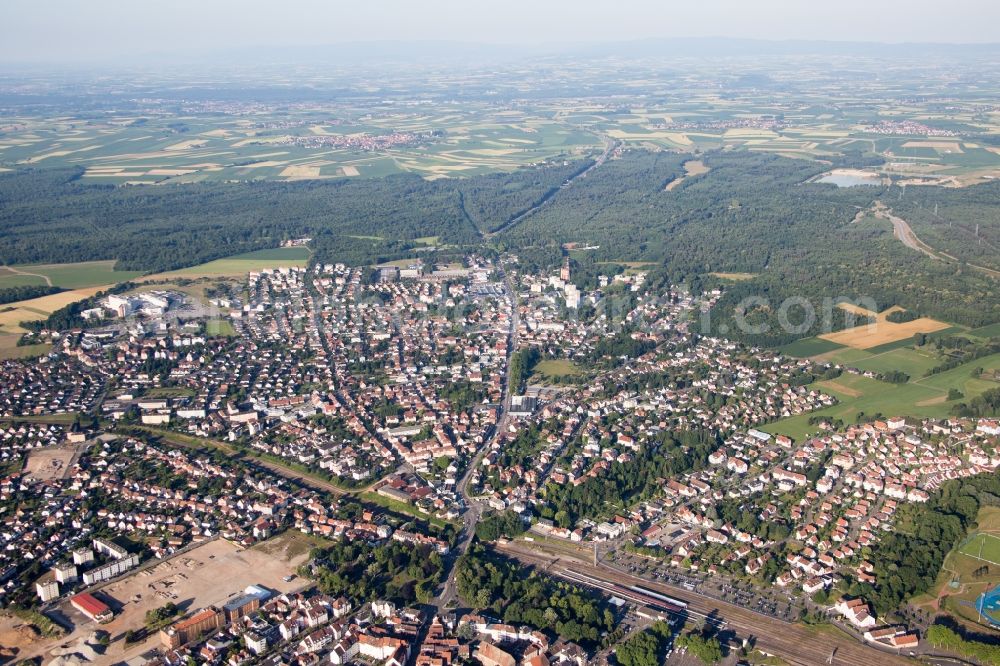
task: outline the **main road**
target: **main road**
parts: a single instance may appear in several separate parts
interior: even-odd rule
[[[866,645],[834,631],[822,631],[787,622],[718,600],[689,592],[685,589],[651,581],[567,555],[554,556],[540,553],[525,543],[516,541],[496,546],[500,552],[525,564],[545,569],[548,574],[558,576],[566,567],[604,582],[622,585],[639,585],[685,601],[692,612],[724,620],[727,627],[743,638],[753,637],[757,648],[765,652],[777,655],[789,663],[797,666],[877,664],[881,666],[914,665],[915,660]],[[579,586],[579,580],[573,580]]]
[[[473,475],[480,466],[483,458],[496,441],[507,428],[510,417],[510,410],[514,387],[510,387],[509,374],[511,358],[517,346],[517,337],[519,325],[519,304],[517,291],[506,269],[504,275],[504,283],[511,302],[511,315],[509,319],[508,340],[502,390],[502,397],[496,426],[488,439],[472,458],[457,485],[457,491],[461,497],[465,506],[463,517],[463,528],[454,554],[456,559],[466,553],[475,535],[475,529],[485,508],[484,504],[469,494],[468,487]],[[456,599],[457,593],[455,584],[456,568],[453,564],[440,594],[433,604],[440,611],[444,609]]]

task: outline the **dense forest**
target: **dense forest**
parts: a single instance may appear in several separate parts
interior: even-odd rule
[[[993,181],[975,187],[957,188],[933,187],[894,187],[887,192],[884,198],[895,214],[906,220],[919,238],[933,247],[967,262],[1000,271],[1000,182]]]
[[[710,272],[751,273],[756,278],[726,285],[728,291],[711,315],[712,332],[727,330],[729,335],[755,344],[778,345],[827,329],[833,330],[847,325],[843,313],[832,307],[832,300],[871,298],[880,309],[896,304],[954,323],[978,325],[1000,320],[1000,287],[996,281],[956,264],[934,261],[894,239],[890,222],[866,218],[854,223],[856,215],[886,193],[882,187],[841,188],[806,181],[830,166],[764,154],[722,151],[701,156],[710,172],[687,180],[669,193],[662,186],[675,176],[684,158],[675,154],[632,151],[606,164],[552,200],[545,208],[505,234],[504,241],[530,263],[551,262],[561,243],[574,242],[598,247],[589,251],[595,261],[647,261],[659,265],[650,279],[711,286]],[[792,333],[783,332],[778,315],[779,304],[791,296],[805,297],[816,314],[815,322]],[[745,333],[734,318],[739,302],[748,297],[762,297],[766,302],[745,311],[747,322],[767,324],[767,332]],[[803,308],[796,306],[782,314],[794,325],[804,322]],[[991,197],[984,189],[973,198]]]
[[[118,187],[84,184],[78,170],[23,171],[0,176],[0,264],[117,259],[119,269],[167,270],[276,245],[285,238],[312,236],[316,261],[359,264],[410,256],[436,257],[426,238],[433,237],[451,253],[484,242],[483,236],[551,195],[546,205],[516,225],[484,241],[497,250],[516,250],[523,270],[550,268],[563,261],[562,243],[575,242],[586,248],[569,253],[585,287],[591,286],[603,265],[611,273],[622,271],[621,262],[648,262],[653,285],[685,284],[697,290],[722,285],[726,291],[702,331],[769,347],[853,323],[832,303],[838,299],[871,299],[879,309],[894,305],[953,323],[975,326],[1000,321],[999,282],[960,263],[933,260],[895,240],[889,221],[857,215],[879,198],[912,220],[919,234],[933,224],[948,232],[926,238],[962,259],[989,265],[996,261],[996,209],[1000,185],[993,183],[955,190],[936,187],[897,189],[878,187],[841,188],[807,181],[830,165],[746,151],[715,151],[699,156],[710,170],[666,192],[664,186],[681,175],[687,155],[628,149],[563,190],[558,186],[590,163],[581,161],[462,179],[425,180],[414,175],[298,182],[204,183],[157,187]],[[749,273],[753,279],[726,283],[712,273]],[[789,309],[779,307],[790,296],[805,299]],[[979,223],[979,237],[960,230]]]
[[[404,604],[429,601],[444,576],[444,564],[440,555],[429,546],[394,542],[377,545],[355,540],[342,540],[314,553],[315,558],[312,564],[303,566],[301,573],[314,579],[320,591],[333,595],[346,595],[356,604],[375,599],[387,599]]]
[[[590,159],[542,169],[527,169],[516,172],[516,178],[506,173],[492,174],[453,182],[454,186],[459,190],[464,211],[475,225],[484,232],[494,231],[518,215],[528,210],[556,192],[560,185],[591,165]]]
[[[276,247],[283,239],[313,236],[317,260],[359,264],[410,255],[423,244],[415,240],[432,236],[449,245],[479,242],[481,229],[496,227],[536,203],[588,162],[572,163],[469,178],[428,181],[414,175],[397,175],[384,178],[289,182],[205,183],[155,187],[120,187],[84,184],[77,169],[25,171],[0,176],[0,233],[6,241],[0,249],[0,264],[49,263],[117,258],[119,269],[157,271],[173,269],[262,248]]]

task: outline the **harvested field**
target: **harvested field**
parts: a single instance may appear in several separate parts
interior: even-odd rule
[[[167,146],[164,150],[173,152],[176,151],[181,151],[204,146],[207,142],[207,140],[199,139],[191,139],[193,140],[188,140]]]
[[[278,161],[271,160],[267,161],[261,161],[243,165],[239,168],[250,169],[263,168],[283,166],[287,164],[287,161]]]
[[[358,168],[354,166],[342,166],[341,169],[343,175],[346,176],[351,177],[360,175]]]
[[[110,285],[73,290],[29,300],[18,302],[0,310],[0,333],[22,333],[27,332],[19,326],[20,322],[46,319],[51,313],[67,305],[92,296],[98,292],[107,289]]]
[[[291,179],[315,179],[320,177],[321,166],[308,165],[291,165],[284,168],[279,175]]]
[[[665,189],[667,191],[671,191],[675,189],[686,180],[693,177],[710,172],[710,167],[706,166],[702,160],[690,160],[683,164],[685,171],[685,176],[675,179],[668,183]]]
[[[617,129],[608,130],[608,135],[616,139],[629,140],[644,140],[665,139],[681,146],[694,146],[692,141],[685,133],[662,131],[636,132],[632,133]]]
[[[962,153],[963,151],[960,144],[956,141],[919,141],[911,140],[903,144],[901,148],[927,148],[957,153]]]
[[[726,272],[711,272],[710,275],[726,280],[735,281],[743,281],[750,280],[758,276],[754,273]]]
[[[877,317],[877,313],[865,308],[849,303],[838,303],[837,307],[843,310],[860,316],[869,317]]]
[[[900,341],[911,337],[917,333],[930,333],[949,328],[949,324],[926,317],[903,323],[895,323],[885,320],[888,314],[901,308],[891,308],[878,314],[873,324],[866,324],[843,330],[818,336],[823,339],[857,349],[868,349],[889,343]],[[840,304],[844,309],[848,309],[846,305]]]

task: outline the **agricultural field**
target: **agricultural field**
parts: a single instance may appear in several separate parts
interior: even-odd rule
[[[374,112],[368,107],[319,108],[263,112],[253,119],[208,113],[177,118],[153,113],[104,119],[61,117],[52,119],[24,116],[11,119],[9,125],[18,129],[0,137],[0,163],[4,169],[73,167],[81,170],[83,184],[146,185],[223,181],[280,180],[284,181],[371,177],[411,172],[431,179],[512,170],[520,167],[591,152],[603,143],[597,135],[535,113],[473,105],[441,105],[445,108],[405,111],[387,106]]]
[[[671,191],[678,187],[684,182],[692,178],[709,172],[710,168],[704,164],[702,160],[689,160],[683,164],[685,175],[670,182],[664,190]]]
[[[927,371],[941,363],[941,359],[932,352],[918,348],[907,347],[892,350],[870,356],[853,362],[853,366],[861,370],[868,370],[878,373],[885,373],[897,370],[905,373],[915,379],[922,377]]]
[[[141,275],[140,272],[114,270],[114,260],[56,264],[19,265],[0,268],[0,288],[28,285],[46,285],[70,289],[74,289],[113,284],[126,281]]]
[[[409,97],[399,82],[352,81],[356,96],[338,94],[336,101],[283,105],[246,100],[215,104],[188,104],[181,115],[170,101],[133,103],[129,110],[80,116],[67,112],[47,116],[24,110],[5,119],[0,137],[0,171],[71,167],[81,170],[81,183],[98,185],[177,184],[211,181],[314,180],[379,177],[409,172],[431,179],[468,176],[567,159],[597,152],[610,139],[628,146],[692,153],[722,148],[774,153],[794,158],[828,162],[849,150],[879,155],[885,163],[871,168],[876,177],[916,185],[968,186],[1000,177],[1000,149],[978,136],[998,133],[997,117],[978,110],[994,101],[987,87],[963,91],[962,99],[949,107],[919,102],[902,103],[886,97],[885,88],[865,79],[806,95],[774,86],[743,90],[737,97],[719,87],[718,79],[736,75],[741,66],[728,63],[723,71],[708,68],[691,77],[656,70],[622,83],[618,98],[566,96],[533,96],[546,73],[493,71],[493,89],[523,100],[517,104],[496,103],[487,98],[453,99],[456,87],[482,85],[475,75],[432,76],[425,83],[427,97]],[[587,87],[609,74],[586,64],[568,66],[560,74],[560,86],[569,72]],[[828,66],[798,66],[794,80],[827,79]],[[670,184],[671,190],[700,172],[700,159],[691,159],[685,176]],[[377,89],[385,96],[380,102],[363,93]],[[909,83],[904,74],[897,91],[901,96]],[[789,72],[776,68],[770,77],[789,77]]]
[[[983,338],[1000,337],[1000,323],[996,323],[991,325],[974,329],[967,331],[968,334],[976,337]]]
[[[69,304],[88,298],[112,285],[105,285],[98,287],[82,288],[0,306],[0,335],[26,332],[19,324],[25,321],[36,321],[48,318],[51,313]]]
[[[758,274],[741,272],[712,272],[708,274],[723,280],[734,282],[748,281],[758,276],[756,275]]]
[[[36,357],[46,354],[53,347],[49,344],[42,344],[18,346],[18,342],[22,336],[13,332],[12,334],[0,334],[0,360],[4,360]]]
[[[894,307],[877,314],[860,307],[847,304],[838,304],[840,308],[857,315],[875,318],[874,323],[866,324],[809,338],[803,338],[780,348],[783,353],[798,358],[812,357],[816,360],[842,364],[850,364],[863,369],[886,371],[894,368],[877,365],[870,368],[856,363],[877,355],[893,350],[912,346],[914,335],[918,333],[926,333],[929,339],[947,334],[965,332],[963,328],[925,317],[902,323],[889,322],[886,315],[903,308]],[[985,326],[981,331],[988,333],[993,329]],[[982,338],[989,336],[978,333]]]
[[[307,247],[289,247],[260,250],[233,256],[178,270],[146,276],[142,281],[159,281],[183,278],[190,279],[220,277],[234,277],[243,276],[252,271],[257,271],[268,268],[291,267],[305,267],[311,254]]]
[[[949,324],[925,317],[902,323],[891,322],[885,318],[891,313],[903,309],[894,307],[877,314],[873,323],[859,326],[818,336],[819,338],[844,346],[866,350],[910,339],[917,333],[933,333],[949,328]],[[855,307],[845,307],[842,303],[841,307],[857,314],[869,315],[873,314],[863,309]]]
[[[816,357],[827,354],[836,350],[844,349],[843,345],[827,340],[815,337],[801,339],[778,348],[783,354],[797,358],[801,358]]]
[[[846,423],[854,422],[858,413],[938,418],[947,418],[953,405],[980,394],[987,389],[1000,387],[999,382],[971,376],[974,369],[983,368],[987,373],[1000,369],[1000,353],[961,365],[947,371],[925,377],[918,371],[927,365],[928,360],[915,350],[899,349],[855,361],[851,365],[869,364],[894,369],[908,368],[914,371],[909,382],[902,384],[892,384],[859,375],[846,373],[835,379],[816,382],[813,386],[838,398],[839,404],[807,414],[795,416],[766,425],[762,429],[773,434],[784,434],[799,440],[819,431],[819,427],[808,424],[811,416],[842,420]],[[959,390],[964,397],[949,402],[948,394],[951,389]]]

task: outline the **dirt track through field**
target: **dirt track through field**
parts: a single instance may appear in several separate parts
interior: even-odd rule
[[[22,271],[18,269],[11,266],[3,265],[5,266],[0,266],[0,268],[4,268],[14,274],[26,276],[38,277],[43,279],[48,287],[53,287],[51,280],[48,276],[40,274],[33,273]]]

